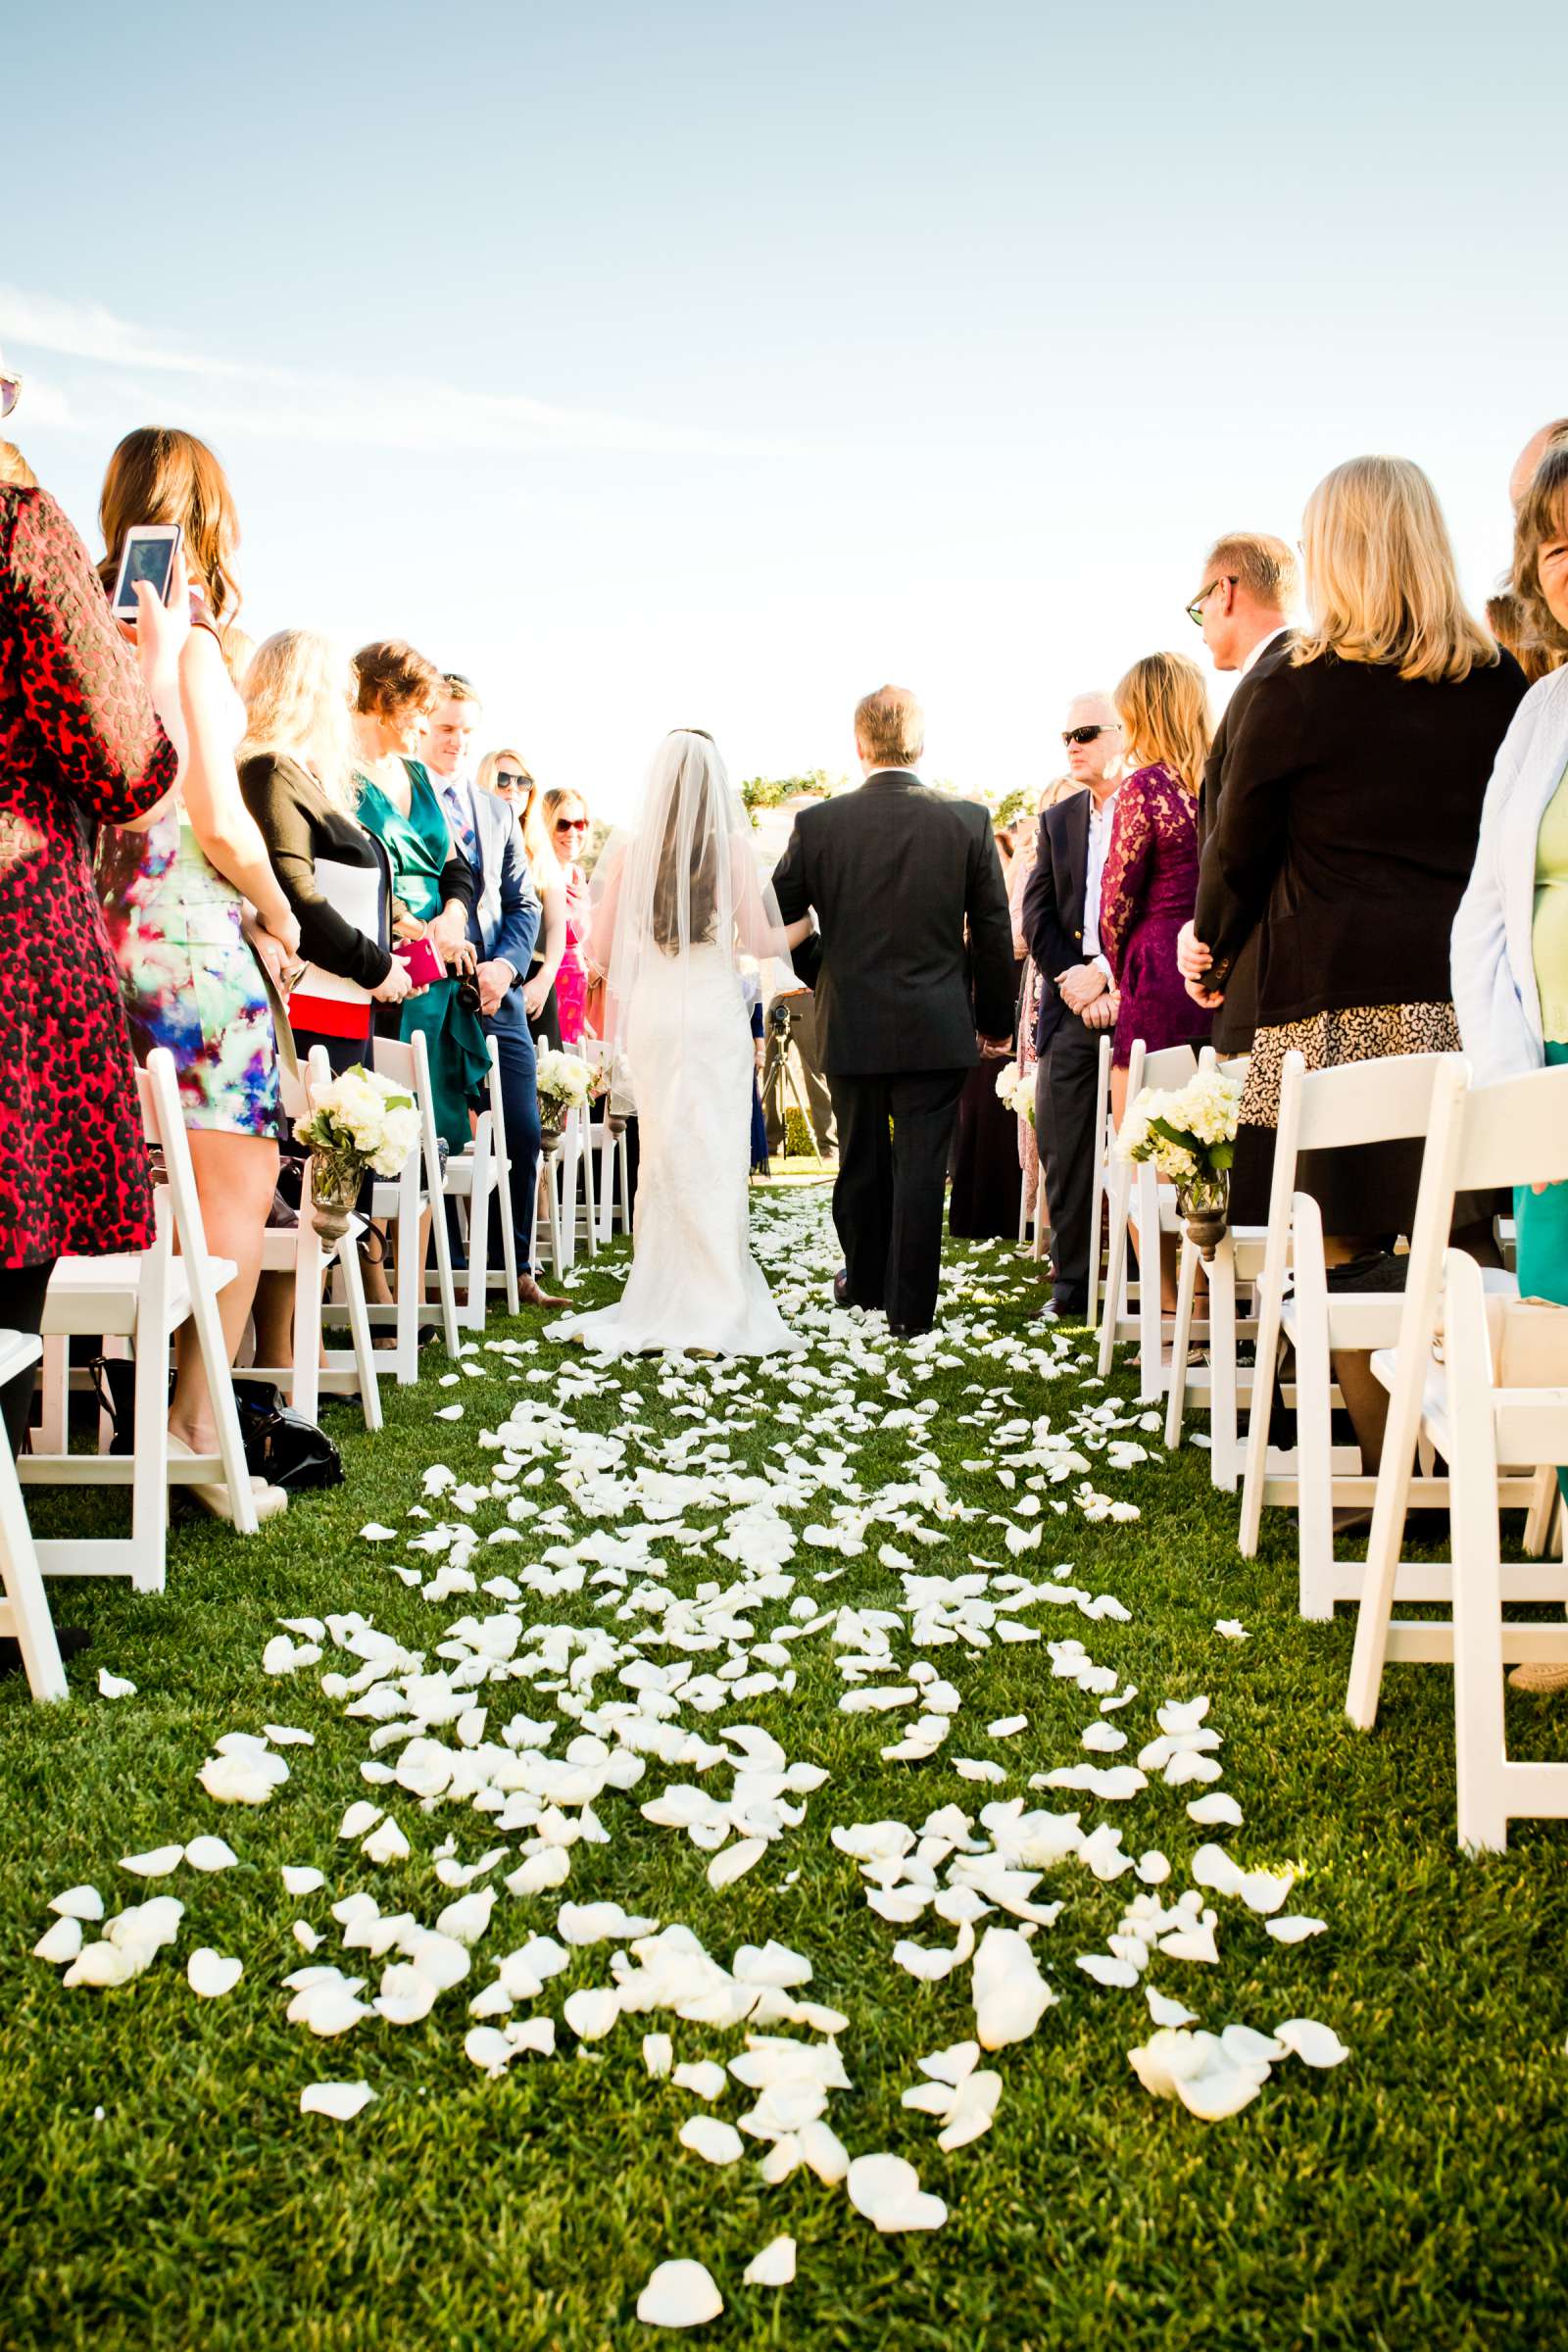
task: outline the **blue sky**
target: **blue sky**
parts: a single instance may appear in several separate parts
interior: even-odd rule
[[[1334,0],[1311,11],[1082,5],[524,7],[284,0],[242,16],[180,4],[147,15],[91,0],[9,35],[34,102],[10,110],[0,347],[29,380],[13,432],[90,540],[104,459],[132,424],[181,422],[220,449],[240,499],[247,626],[406,636],[485,690],[486,731],[613,814],[633,801],[655,740],[672,722],[709,725],[738,775],[848,766],[855,699],[887,676],[916,687],[929,711],[928,773],[993,791],[1046,779],[1064,698],[1162,645],[1200,649],[1183,612],[1207,537],[1234,524],[1297,534],[1304,496],[1331,464],[1368,448],[1412,455],[1435,476],[1477,602],[1507,559],[1506,472],[1528,431],[1568,408],[1568,319],[1553,271],[1564,196],[1558,136],[1529,91],[1561,55],[1559,10],[1526,0],[1503,13]]]

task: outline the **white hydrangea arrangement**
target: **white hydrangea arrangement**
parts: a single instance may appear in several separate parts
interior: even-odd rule
[[[575,1055],[561,1051],[545,1050],[537,1057],[536,1086],[541,1104],[558,1106],[559,1111],[582,1107],[593,1099],[596,1091],[596,1073],[587,1062]]]
[[[1033,1128],[1036,1118],[1036,1097],[1033,1077],[1021,1072],[1017,1059],[1008,1061],[998,1073],[995,1090],[999,1100],[1018,1116],[1025,1119]]]
[[[1181,1088],[1163,1092],[1145,1088],[1126,1111],[1116,1140],[1117,1156],[1127,1162],[1152,1161],[1159,1174],[1183,1189],[1215,1186],[1232,1168],[1239,1112],[1245,1081],[1215,1068],[1201,1069]]]
[[[310,1147],[318,1164],[318,1189],[323,1189],[329,1171],[357,1184],[367,1170],[387,1178],[398,1176],[419,1137],[418,1115],[414,1097],[398,1083],[358,1063],[316,1091],[311,1113],[296,1123],[297,1138]]]

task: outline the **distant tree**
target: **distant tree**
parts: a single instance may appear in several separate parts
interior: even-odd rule
[[[826,771],[818,770],[808,774],[774,779],[756,777],[743,780],[738,787],[740,797],[755,824],[760,814],[801,797],[821,799],[830,797],[841,788],[843,780],[830,777]]]

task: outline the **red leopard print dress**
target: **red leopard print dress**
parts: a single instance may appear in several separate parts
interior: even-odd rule
[[[125,1017],[92,877],[90,835],[98,822],[124,822],[147,811],[174,784],[176,757],[149,704],[133,655],[120,637],[83,545],[47,493],[0,487],[0,1267],[24,1267],[67,1254],[99,1254],[146,1248],[152,1237],[151,1189]]]

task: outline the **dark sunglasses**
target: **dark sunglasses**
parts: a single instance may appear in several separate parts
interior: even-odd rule
[[[531,788],[533,779],[516,771],[497,770],[494,780],[495,789],[499,792]]]
[[[1061,739],[1065,747],[1091,744],[1103,735],[1117,731],[1107,724],[1091,724],[1064,731]]]
[[[557,833],[583,832],[588,831],[588,819],[577,820],[556,819],[554,829]]]
[[[19,376],[0,373],[0,419],[9,418],[17,407],[21,392],[23,379]]]
[[[1196,626],[1201,627],[1206,603],[1219,586],[1238,584],[1236,575],[1217,575],[1185,610]]]

